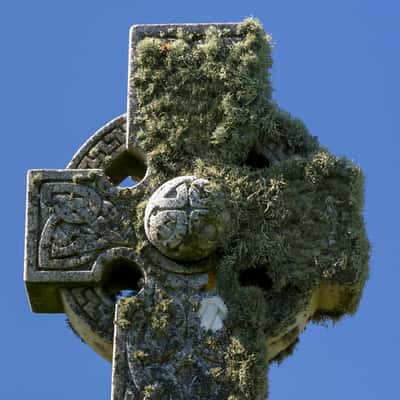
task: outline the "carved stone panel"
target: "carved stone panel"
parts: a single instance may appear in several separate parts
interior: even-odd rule
[[[205,304],[215,302],[215,294],[202,290],[208,280],[208,275],[193,275],[189,277],[157,274],[155,279],[149,279],[145,287],[136,297],[124,299],[118,303],[116,319],[116,333],[114,345],[112,400],[160,399],[172,398],[182,400],[191,399],[195,400],[208,399],[215,400],[228,398],[229,386],[216,376],[227,367],[223,355],[228,347],[228,338],[223,325],[224,317],[228,311],[223,304],[224,311],[219,318],[218,329],[209,329],[203,325]]]

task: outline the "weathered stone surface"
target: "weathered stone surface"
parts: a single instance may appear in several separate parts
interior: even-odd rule
[[[221,325],[216,333],[201,326],[199,311],[203,302],[217,298],[214,291],[203,290],[208,281],[208,275],[177,276],[153,271],[156,278],[149,278],[144,289],[135,297],[122,300],[117,306],[115,346],[113,365],[113,400],[120,400],[149,398],[154,399],[165,399],[171,396],[175,399],[226,399],[229,392],[229,385],[225,382],[221,382],[213,376],[213,371],[218,370],[223,371],[225,366],[223,355],[228,346],[228,336]],[[214,347],[209,346],[210,341],[214,343]]]
[[[210,255],[220,245],[222,236],[226,231],[229,224],[229,217],[224,205],[221,193],[213,193],[208,181],[191,176],[175,178],[163,184],[150,198],[145,211],[145,228],[147,237],[152,244],[159,249],[161,253],[173,259],[184,261],[198,261]]]
[[[61,287],[72,283],[87,284],[99,283],[104,265],[103,258],[109,249],[134,247],[136,239],[130,222],[132,209],[136,201],[132,198],[124,198],[100,170],[61,170],[57,171],[43,170],[35,170],[29,172],[28,183],[28,198],[26,266],[25,275],[29,290],[35,291],[37,287],[43,288],[45,283],[50,288],[55,285]],[[38,312],[63,311],[58,301],[42,295],[43,299],[31,297],[32,308]],[[50,302],[55,309],[48,309]]]
[[[269,362],[287,357],[308,321],[338,317],[355,311],[367,276],[368,246],[362,219],[362,176],[360,169],[346,160],[332,156],[310,135],[302,124],[283,112],[272,102],[267,70],[271,64],[270,42],[257,22],[249,20],[239,24],[172,25],[135,26],[131,32],[128,107],[128,116],[117,117],[89,139],[76,154],[66,170],[31,171],[28,178],[25,280],[32,309],[37,312],[66,312],[73,330],[98,353],[113,362],[113,400],[173,399],[264,399],[267,393],[266,374]],[[121,188],[117,185],[129,174],[139,183],[131,188]],[[128,298],[118,300],[127,290]]]

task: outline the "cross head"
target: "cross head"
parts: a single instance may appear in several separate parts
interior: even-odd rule
[[[359,168],[347,160],[333,156],[310,135],[302,123],[281,110],[272,100],[269,78],[271,41],[257,21],[250,19],[238,24],[137,25],[131,28],[128,89],[128,111],[99,130],[81,147],[65,170],[33,170],[28,173],[25,268],[24,278],[32,311],[42,313],[66,313],[73,330],[100,355],[113,363],[112,400],[167,399],[264,399],[267,395],[266,373],[269,363],[289,356],[308,321],[335,319],[356,310],[367,275],[368,247],[362,216],[362,175]],[[128,175],[138,183],[130,188],[117,186]]]

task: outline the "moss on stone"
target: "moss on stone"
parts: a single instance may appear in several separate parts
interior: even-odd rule
[[[169,325],[171,318],[174,319],[174,312],[173,301],[164,294],[166,293],[161,293],[161,289],[159,294],[157,303],[155,304],[154,311],[150,318],[152,328],[157,332],[164,333]]]
[[[129,328],[133,321],[134,321],[134,317],[137,313],[142,311],[143,307],[143,300],[136,297],[127,297],[119,299],[119,314],[118,318],[116,322],[120,327],[124,329]]]
[[[151,174],[148,189],[149,196],[163,183],[178,176],[191,175],[207,179],[221,190],[229,201],[228,206],[232,223],[219,255],[216,280],[218,289],[230,310],[226,325],[232,336],[232,342],[227,357],[227,376],[239,385],[232,398],[256,398],[255,393],[265,392],[264,379],[265,366],[260,360],[260,354],[265,353],[265,338],[276,335],[280,330],[294,322],[296,314],[306,306],[314,289],[324,285],[343,285],[342,301],[330,310],[317,310],[315,316],[319,320],[323,314],[335,319],[355,311],[367,276],[369,251],[362,214],[363,200],[363,178],[360,168],[344,158],[336,157],[320,146],[301,121],[284,112],[272,101],[269,74],[271,63],[271,41],[257,21],[249,18],[240,25],[235,37],[225,30],[211,27],[204,36],[196,37],[182,29],[160,38],[144,38],[137,46],[136,65],[132,80],[137,98],[137,144],[146,155]],[[240,277],[245,270],[263,272],[270,285],[269,291],[254,284],[243,285]],[[136,227],[140,250],[148,246],[140,217]],[[144,203],[138,214],[143,217]]]

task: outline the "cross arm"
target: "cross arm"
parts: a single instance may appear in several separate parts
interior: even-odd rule
[[[127,207],[122,206],[117,191],[101,170],[33,170],[28,172],[27,195],[24,279],[32,310],[36,312],[64,312],[59,294],[61,288],[98,285],[102,278],[103,263],[99,262],[99,257],[112,247],[127,247],[133,243],[132,230],[124,221],[128,218]]]

